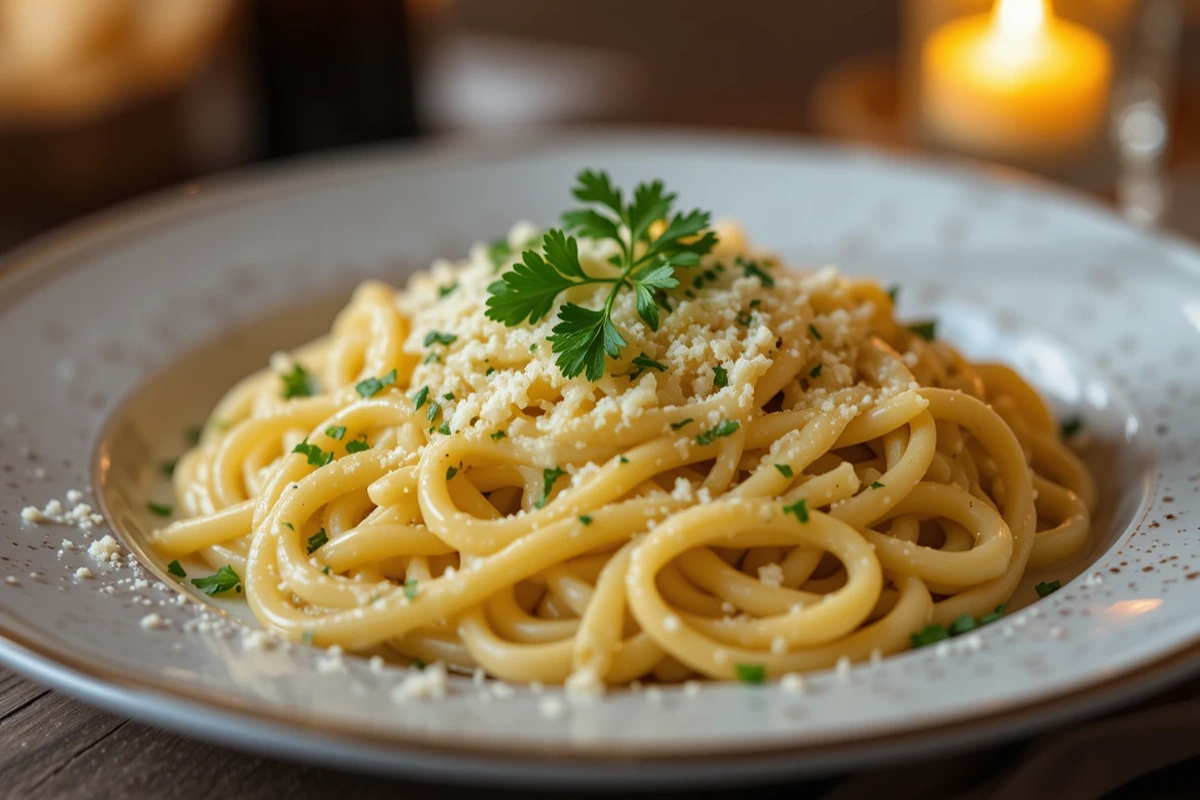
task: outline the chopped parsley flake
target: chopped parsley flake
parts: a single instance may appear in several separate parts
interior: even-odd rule
[[[413,397],[414,410],[419,410],[427,401],[429,393],[429,389],[428,386],[423,386]]]
[[[170,516],[173,512],[173,506],[168,504],[161,504],[150,501],[146,504],[149,511],[156,515],[166,517]]]
[[[622,464],[626,464],[630,463],[628,458],[626,456],[622,455],[619,458],[619,463]]]
[[[167,566],[168,573],[174,576],[183,578],[186,577],[186,572],[178,560],[174,560]]]
[[[578,518],[581,523],[586,526],[591,525],[593,521],[592,517],[588,515],[580,515]]]
[[[1035,590],[1039,597],[1043,598],[1053,593],[1062,587],[1061,581],[1056,580],[1049,582],[1040,582],[1035,586]]]
[[[648,357],[644,351],[632,360],[632,365],[637,369],[629,375],[633,378],[640,376],[646,369],[653,369],[664,373],[667,369],[666,365],[660,363]]]
[[[324,451],[317,445],[308,443],[307,437],[295,446],[292,452],[302,454],[306,456],[308,464],[318,467],[322,467],[332,462],[333,458],[333,453]]]
[[[418,580],[414,578],[415,579],[408,579],[404,585],[404,594],[410,601],[416,598],[418,594]]]
[[[894,305],[897,300],[898,294],[900,287],[899,285],[891,285],[887,290],[887,294]]]
[[[342,440],[347,430],[345,426],[331,426],[325,429],[325,434],[329,437],[336,440]]]
[[[426,336],[424,340],[424,346],[429,347],[435,344],[450,345],[459,338],[454,334],[435,331],[430,331]]]
[[[491,433],[490,438],[494,441],[498,441],[507,438],[507,434],[505,430],[498,430]]]
[[[435,352],[431,352],[426,356],[422,362],[422,364],[427,365],[431,363],[441,363],[442,360],[440,355]]]
[[[160,472],[168,478],[173,477],[175,469],[177,465],[177,460],[163,461],[159,466]]]
[[[725,368],[721,366],[717,366],[713,368],[714,372],[714,386],[718,388],[723,388],[729,386],[729,381],[727,372]]]
[[[459,285],[457,281],[455,281],[448,285],[438,287],[438,299],[443,299],[453,293],[457,289]]]
[[[351,454],[365,451],[370,449],[370,445],[368,444],[366,434],[360,434],[360,436],[346,444],[346,453]]]
[[[808,327],[810,332],[815,339],[819,341],[823,340],[823,337],[820,332],[816,327],[815,324],[810,323]]]
[[[730,436],[738,430],[740,426],[739,422],[735,420],[723,420],[713,428],[699,435],[695,440],[697,444],[704,446],[710,445],[718,438],[722,438]]]
[[[673,430],[678,430],[694,421],[693,418],[687,418],[685,419],[670,425]]]
[[[992,611],[982,616],[977,619],[968,614],[964,614],[954,619],[949,627],[936,623],[927,625],[921,630],[910,635],[911,646],[915,649],[966,633],[999,620],[1005,614],[1006,604],[1001,604]]]
[[[566,471],[556,467],[549,469],[543,469],[543,482],[542,497],[533,503],[534,507],[539,508],[543,508],[547,503],[555,483],[559,478],[567,475]]]
[[[764,664],[736,663],[735,670],[738,681],[745,684],[758,685],[765,682],[766,674],[766,670]]]
[[[489,366],[485,372],[485,377],[491,375],[496,372],[495,368]]]
[[[410,663],[411,667],[419,671],[423,671],[425,669],[426,665],[424,661],[418,658],[413,658]]]
[[[210,596],[224,593],[234,590],[241,593],[241,578],[228,564],[220,568],[215,574],[200,578],[192,579],[191,583],[205,594]]]
[[[289,522],[284,521],[279,524],[284,527],[285,527],[290,530],[294,530],[294,526]]]
[[[329,575],[331,570],[331,566],[327,565],[323,567],[322,572],[325,575]]]
[[[1078,416],[1073,416],[1063,420],[1060,426],[1061,435],[1065,440],[1074,437],[1083,429],[1084,425],[1082,418]]]
[[[739,256],[738,261],[744,268],[744,273],[746,277],[757,277],[765,288],[774,288],[775,284],[774,279],[761,268],[756,261],[743,261]]]
[[[447,401],[451,401],[455,400],[455,395],[451,392],[447,392],[443,395],[443,399]]]
[[[494,266],[498,267],[504,264],[514,254],[506,238],[499,238],[490,244],[488,252],[489,257]]]
[[[449,466],[446,471],[446,480],[448,481],[453,479],[458,473],[458,469],[453,466]]]
[[[322,546],[328,542],[328,535],[323,527],[307,540],[307,553],[310,555]]]
[[[432,422],[442,413],[442,406],[436,401],[429,401],[427,412],[427,421]]]
[[[444,421],[437,427],[437,432],[443,435],[447,436],[451,435],[451,431],[450,426],[448,421]]]
[[[785,478],[792,478],[794,474],[792,467],[786,464],[774,464],[775,469],[779,471]]]
[[[387,386],[394,384],[397,378],[397,371],[393,369],[381,378],[368,378],[363,380],[356,384],[355,388],[359,395],[365,398],[369,398],[374,396]]]
[[[871,484],[869,488],[874,489],[878,489],[885,488],[884,484],[878,481],[876,481]]]
[[[936,320],[926,320],[908,325],[908,330],[926,341],[933,341],[936,336]]]
[[[748,313],[747,314],[740,316],[736,320],[737,324],[741,325],[745,327],[749,327],[753,321],[753,315]]]
[[[817,363],[809,373],[810,378],[815,379],[820,375],[823,369],[823,364]]]
[[[947,629],[950,636],[956,636],[972,630],[976,628],[978,624],[975,618],[969,614],[963,614],[956,618]]]
[[[810,519],[806,499],[802,498],[795,503],[790,505],[785,505],[782,510],[786,514],[792,514],[797,518],[800,523],[808,523]]]
[[[306,397],[314,395],[314,380],[301,364],[296,363],[290,372],[280,376],[283,384],[282,395],[283,399],[290,399],[298,397]]]

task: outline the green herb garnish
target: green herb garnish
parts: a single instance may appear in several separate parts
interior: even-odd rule
[[[782,509],[785,514],[792,514],[797,518],[800,523],[806,523],[810,520],[806,499],[802,498],[790,505],[785,505]]]
[[[735,420],[723,420],[713,428],[697,436],[696,443],[700,445],[705,446],[712,444],[715,439],[727,437],[736,432],[740,426],[739,422]]]
[[[779,471],[785,478],[792,478],[794,474],[792,467],[786,464],[774,464],[775,469]]]
[[[220,568],[215,574],[208,576],[191,580],[191,583],[205,594],[210,596],[220,594],[234,590],[241,592],[241,578],[228,564]]]
[[[660,363],[648,357],[644,351],[632,360],[632,365],[636,368],[634,372],[630,373],[630,378],[638,378],[646,369],[653,369],[664,373],[667,369],[666,365]]]
[[[816,379],[820,375],[823,369],[823,364],[817,363],[812,369],[809,373],[809,378]]]
[[[302,454],[306,456],[308,464],[318,467],[322,467],[332,462],[333,458],[333,453],[324,451],[317,445],[308,443],[307,437],[296,445],[292,452]]]
[[[717,388],[723,388],[729,386],[729,381],[727,372],[725,368],[721,366],[717,366],[713,368],[714,374],[714,386]]]
[[[592,207],[573,210],[563,215],[564,229],[585,237],[616,242],[619,252],[611,261],[620,273],[615,277],[600,277],[587,273],[579,261],[577,240],[562,230],[551,229],[544,235],[541,254],[535,248],[524,251],[521,261],[488,287],[487,316],[512,328],[527,320],[534,324],[549,314],[558,295],[572,287],[591,284],[608,284],[612,287],[601,309],[591,309],[568,302],[558,310],[558,320],[549,339],[560,371],[569,378],[584,374],[588,381],[598,381],[605,372],[605,357],[619,358],[626,341],[611,319],[614,300],[624,287],[635,291],[637,314],[653,330],[658,330],[660,302],[665,291],[678,286],[675,269],[695,267],[716,243],[716,234],[708,230],[710,214],[698,210],[670,215],[675,195],[665,192],[661,181],[636,186],[631,203],[625,205],[621,191],[613,186],[607,173],[587,170],[579,174],[573,194],[576,199]],[[654,222],[669,219],[659,236],[649,233]]]
[[[451,431],[450,426],[448,421],[444,421],[438,426],[437,431],[439,434],[447,436],[451,435]]]
[[[280,376],[283,384],[282,395],[283,399],[290,399],[298,397],[307,397],[314,394],[314,380],[301,364],[295,363],[291,371]]]
[[[312,536],[307,539],[307,553],[310,555],[322,546],[328,542],[328,536],[323,526]]]
[[[159,468],[160,472],[165,476],[169,478],[173,477],[174,472],[177,465],[177,460],[170,460],[160,463]]]
[[[942,624],[927,624],[921,631],[910,635],[910,641],[913,648],[915,649],[929,645],[949,638],[950,634],[946,627]]]
[[[193,425],[184,429],[183,435],[186,442],[193,447],[199,444],[203,430],[203,426]]]
[[[393,369],[381,378],[368,378],[361,381],[356,384],[355,388],[359,395],[366,398],[372,397],[386,387],[394,384],[397,378],[397,371]]]
[[[775,285],[774,279],[760,267],[757,262],[744,260],[738,257],[737,261],[743,268],[746,277],[757,277],[765,288],[773,288]]]
[[[435,352],[431,352],[423,359],[422,364],[427,365],[431,363],[441,363],[442,360],[440,355]]]
[[[936,336],[936,320],[926,320],[908,325],[908,330],[926,341],[933,341]]]
[[[737,663],[735,666],[736,675],[739,682],[748,684],[757,685],[765,682],[766,674],[765,665],[761,664]]]
[[[823,340],[823,337],[815,325],[810,323],[809,326],[809,330],[812,335],[815,339],[819,341]]]
[[[580,515],[578,518],[581,523],[586,526],[591,525],[593,520],[591,516],[587,515]]]
[[[169,574],[182,578],[186,577],[186,572],[178,560],[173,560],[167,567]]]
[[[446,471],[446,481],[452,480],[458,472],[457,468],[453,466],[449,466]]]
[[[1049,582],[1040,582],[1035,586],[1035,590],[1039,597],[1039,598],[1043,598],[1053,593],[1062,587],[1061,581],[1057,580]]]
[[[459,338],[454,334],[435,331],[430,331],[426,336],[424,340],[424,346],[429,347],[434,344],[450,345]]]
[[[170,516],[173,512],[173,506],[168,504],[161,504],[149,501],[146,504],[149,511],[156,515],[166,517]]]
[[[438,299],[443,299],[455,291],[459,285],[457,281],[455,281],[448,285],[438,287]]]
[[[428,386],[423,386],[413,397],[414,412],[420,409],[427,401],[429,393],[429,390]]]
[[[507,438],[507,434],[505,430],[498,430],[491,433],[490,438],[494,441],[498,441]]]
[[[368,444],[366,434],[360,434],[360,436],[346,444],[346,450],[347,454],[352,454],[365,451],[370,449],[370,445]]]
[[[546,505],[555,483],[559,478],[566,475],[566,471],[556,467],[549,469],[543,469],[543,482],[542,497],[533,503],[534,507],[541,509]]]
[[[673,430],[678,430],[694,421],[693,418],[687,418],[685,419],[670,425]]]
[[[404,594],[410,601],[416,598],[418,594],[418,583],[417,579],[408,579],[404,585]]]
[[[509,259],[513,255],[513,251],[506,238],[499,238],[490,244],[488,252],[489,257],[495,267],[499,267]]]
[[[1062,438],[1067,439],[1074,437],[1083,429],[1084,425],[1082,418],[1078,416],[1073,416],[1063,420],[1060,426],[1060,431]]]
[[[347,430],[346,426],[331,426],[326,428],[325,433],[329,437],[336,440],[342,440]]]
[[[885,485],[878,481],[876,481],[871,484],[869,488],[874,489],[886,488]]]

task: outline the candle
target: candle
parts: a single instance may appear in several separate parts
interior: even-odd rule
[[[941,144],[983,156],[1020,163],[1056,162],[1079,156],[1104,130],[1112,64],[1111,50],[1100,36],[1081,26],[1055,18],[1047,0],[998,0],[992,13],[967,16],[942,25],[929,36],[921,51],[920,111],[926,132]]]

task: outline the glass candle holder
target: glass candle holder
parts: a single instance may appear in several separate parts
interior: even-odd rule
[[[1141,179],[1158,173],[1168,145],[1169,119],[1182,10],[1179,0],[906,0],[901,54],[902,90],[910,115],[913,139],[926,147],[1015,166],[1089,190],[1121,194],[1132,175]]]

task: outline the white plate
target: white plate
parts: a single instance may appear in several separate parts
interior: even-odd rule
[[[1200,403],[1200,254],[1184,244],[1133,230],[1104,211],[1039,187],[867,155],[776,141],[629,133],[573,134],[567,137],[384,152],[259,172],[169,192],[52,235],[12,258],[0,288],[0,358],[4,377],[0,456],[0,590],[0,659],[33,677],[128,716],[238,746],[346,767],[472,780],[600,786],[711,782],[823,771],[1013,735],[1147,692],[1186,673],[1200,637],[1200,416],[1186,411]],[[583,165],[607,168],[622,182],[661,176],[683,201],[743,220],[753,238],[797,264],[835,263],[903,285],[901,313],[938,315],[944,335],[972,354],[1008,360],[1032,378],[1061,408],[1084,416],[1102,496],[1096,547],[1068,568],[1029,575],[1012,607],[1028,604],[1036,581],[1072,578],[1063,590],[978,632],[980,649],[922,650],[810,678],[805,694],[788,694],[779,687],[710,686],[694,698],[666,689],[659,700],[623,692],[550,720],[531,691],[486,703],[469,679],[456,679],[445,702],[394,705],[388,696],[401,671],[371,672],[360,659],[346,658],[344,673],[310,646],[248,651],[236,620],[175,598],[159,563],[146,555],[147,583],[130,564],[100,567],[81,549],[59,551],[64,538],[86,547],[90,539],[74,527],[22,523],[21,509],[81,489],[108,517],[127,547],[139,552],[147,497],[167,498],[154,464],[183,450],[180,430],[199,420],[225,387],[272,352],[322,331],[354,282],[369,274],[400,282],[406,272],[504,231],[515,218],[551,221],[563,205],[573,176]],[[163,630],[142,628],[151,612],[166,620]],[[95,578],[74,577],[86,565]]]

